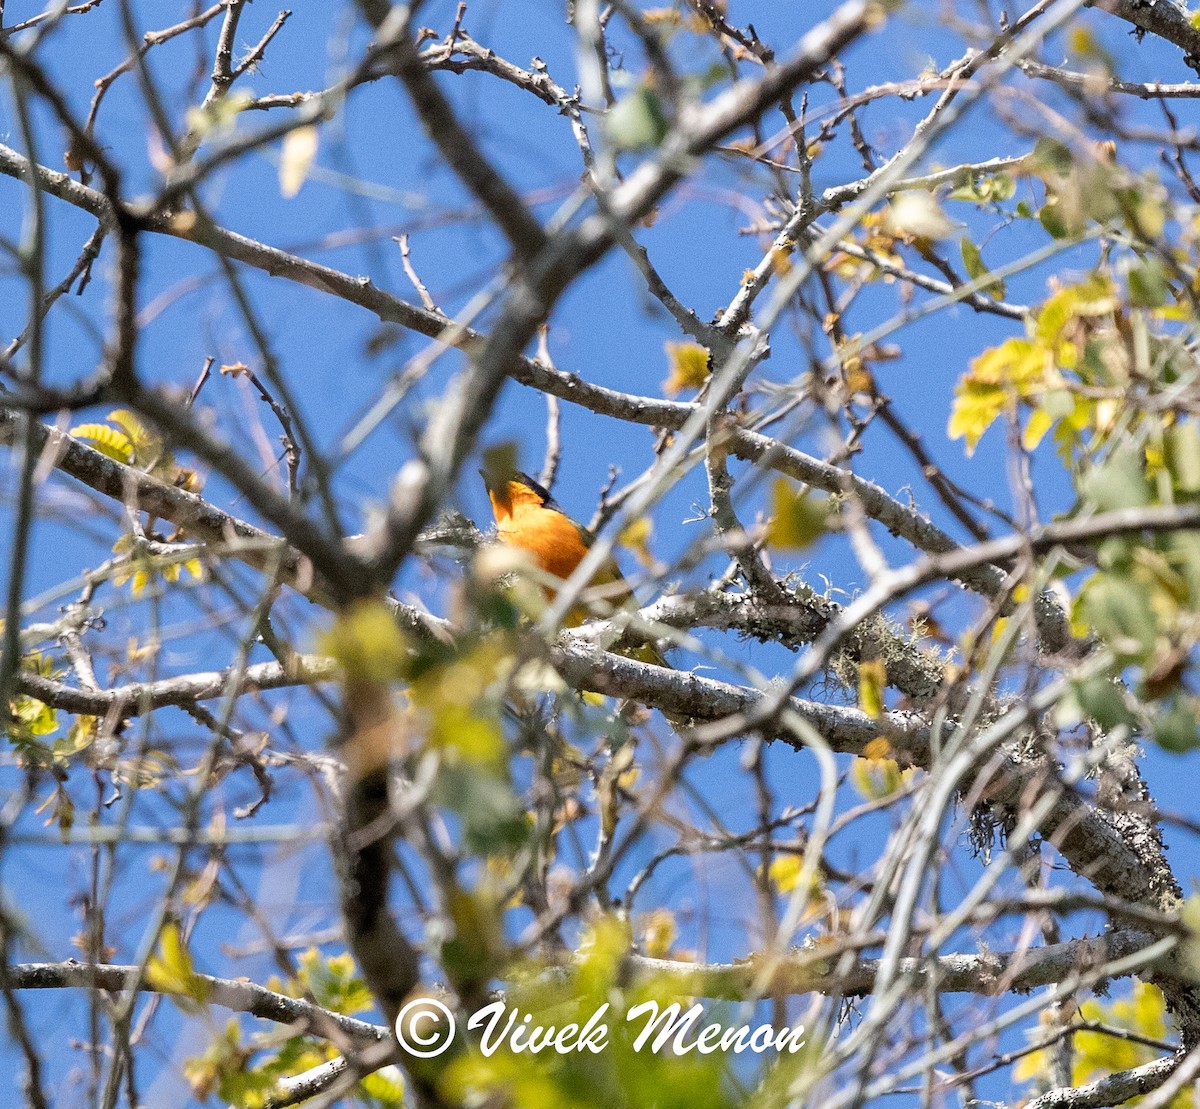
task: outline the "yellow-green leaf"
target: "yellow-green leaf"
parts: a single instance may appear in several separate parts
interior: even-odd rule
[[[1186,420],[1171,427],[1165,434],[1166,462],[1176,489],[1189,494],[1200,493],[1200,430],[1194,420]]]
[[[362,601],[343,612],[332,627],[320,637],[321,651],[334,657],[344,669],[349,678],[356,681],[386,683],[400,676],[407,658],[407,644],[392,612],[382,601]]]
[[[238,114],[247,108],[253,99],[248,92],[238,91],[212,101],[205,107],[194,106],[188,109],[185,117],[188,128],[197,140],[201,140],[213,132],[229,126],[236,118]]]
[[[186,1012],[196,1012],[204,1006],[210,993],[210,985],[195,972],[192,961],[177,923],[169,922],[164,926],[160,936],[158,952],[149,958],[146,969],[147,981],[156,989],[169,995]]]
[[[365,1076],[360,1081],[361,1089],[379,1105],[399,1107],[403,1105],[405,1088],[401,1072],[394,1066],[390,1065],[382,1069]]]
[[[804,862],[803,858],[797,854],[787,854],[778,856],[772,860],[768,868],[767,875],[771,884],[779,893],[784,894],[792,892],[798,885]]]
[[[685,390],[698,389],[707,381],[710,371],[708,350],[698,344],[690,342],[677,343],[668,341],[665,345],[670,371],[669,376],[663,384],[664,391],[669,395],[675,395]]]
[[[41,737],[53,734],[57,729],[57,714],[55,709],[34,698],[22,697],[13,702],[11,709],[20,725],[32,736]]]
[[[283,140],[279,167],[280,193],[285,198],[291,198],[298,194],[310,172],[318,151],[319,137],[317,127],[310,125],[297,128],[289,132]]]
[[[428,740],[432,746],[455,753],[469,763],[479,767],[499,770],[505,767],[508,751],[499,720],[492,714],[479,711],[470,704],[442,699],[432,706]]]
[[[1054,356],[1046,343],[1020,338],[1012,338],[996,347],[985,351],[972,362],[970,371],[957,385],[948,430],[950,439],[965,438],[968,454],[972,453],[982,435],[1000,414],[1019,400],[1029,400],[1045,390],[1050,382]]]
[[[768,526],[768,542],[773,546],[783,549],[802,549],[808,547],[828,530],[829,518],[827,498],[816,498],[807,491],[798,493],[786,478],[778,478],[774,484],[772,494],[772,516]]]
[[[779,855],[772,859],[767,870],[767,878],[771,885],[780,893],[790,893],[800,885],[800,878],[804,873],[804,857],[799,855]],[[819,896],[824,886],[821,877],[821,870],[815,867],[809,880],[808,894],[811,899]]]
[[[669,131],[669,124],[657,93],[645,84],[639,86],[624,97],[609,111],[606,122],[609,137],[616,148],[629,150],[659,146]]]
[[[678,934],[677,922],[673,913],[666,909],[657,909],[647,913],[642,919],[640,925],[642,951],[651,957],[664,958],[668,956]]]
[[[1115,310],[1119,303],[1114,287],[1108,278],[1099,274],[1092,274],[1084,282],[1061,289],[1045,301],[1037,313],[1034,331],[1034,338],[1045,344],[1057,343],[1065,326],[1075,317],[1093,317],[1107,314]]]
[[[128,435],[105,424],[89,423],[71,428],[69,432],[71,436],[87,443],[98,451],[111,459],[127,465],[133,462],[134,454],[134,446]]]
[[[639,562],[644,566],[651,568],[655,565],[655,560],[649,546],[649,542],[653,529],[652,520],[647,516],[641,516],[626,526],[621,532],[618,538],[620,544],[634,552]]]
[[[892,795],[899,788],[904,780],[895,759],[876,759],[861,757],[853,761],[850,773],[851,780],[857,790],[866,800],[878,800]]]
[[[972,381],[969,377],[964,379],[956,386],[955,397],[947,430],[950,439],[965,439],[967,455],[972,454],[983,434],[1004,409],[1009,399],[1004,389],[997,385]]]
[[[1025,449],[1030,451],[1035,450],[1045,435],[1053,425],[1054,419],[1044,408],[1038,407],[1031,415],[1027,423],[1022,436],[1022,442]]]
[[[125,432],[133,446],[135,458],[139,465],[146,467],[153,465],[163,454],[163,444],[160,436],[145,425],[133,412],[123,409],[117,409],[110,412],[106,418],[108,422],[115,425]]]
[[[885,661],[881,660],[862,661],[858,667],[859,697],[860,706],[867,715],[876,719],[882,715],[884,708],[884,694],[887,674]]]
[[[979,248],[967,237],[962,237],[960,241],[960,250],[965,270],[972,280],[978,280],[988,275],[990,271],[984,262]],[[1005,288],[1002,281],[993,281],[982,287],[982,291],[995,299],[1001,299],[1005,293]]]

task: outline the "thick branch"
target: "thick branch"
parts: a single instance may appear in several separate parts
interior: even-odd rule
[[[1181,1060],[1179,1055],[1161,1058],[1126,1071],[1118,1072],[1081,1086],[1057,1088],[1026,1103],[1025,1109],[1096,1109],[1124,1104],[1133,1097],[1144,1095],[1160,1087],[1177,1068]]]
[[[36,450],[43,452],[50,449],[55,467],[115,501],[172,522],[195,537],[209,542],[229,544],[239,551],[239,559],[263,570],[282,558],[282,574],[293,577],[299,574],[301,556],[278,537],[212,506],[200,496],[161,481],[135,468],[118,462],[74,438],[42,425],[36,425]],[[9,443],[18,430],[19,417],[13,410],[0,406],[0,445]]]
[[[1012,991],[1022,992],[1063,981],[1069,974],[1101,967],[1107,962],[1132,955],[1158,940],[1148,932],[1122,931],[1097,937],[1008,952],[990,952],[901,959],[898,975],[912,979],[912,990],[997,995]],[[873,990],[880,960],[859,959],[847,971],[840,971],[837,951],[818,949],[793,952],[779,962],[768,984],[763,984],[761,968],[753,958],[729,964],[696,964],[643,956],[631,956],[631,965],[638,973],[669,980],[681,993],[740,1000],[748,998],[756,988],[766,996],[820,993],[850,997],[867,995]]]
[[[206,992],[207,1000],[222,1007],[286,1025],[301,1024],[320,1036],[333,1028],[361,1043],[385,1042],[391,1035],[391,1029],[329,1011],[307,1000],[288,997],[247,981],[224,979],[197,973],[195,979]],[[159,992],[146,979],[138,966],[94,965],[71,961],[63,963],[16,964],[8,971],[14,989],[59,989],[64,988],[99,989],[111,992],[127,991],[131,982],[137,983],[140,992]]]
[[[794,649],[812,642],[843,609],[838,603],[799,584],[781,600],[766,601],[748,593],[719,592],[714,590],[663,597],[638,612],[639,620],[684,629],[703,627],[733,631]],[[844,648],[846,656],[853,662],[874,658],[886,659],[888,684],[921,703],[933,699],[943,686],[944,665],[934,652],[924,650],[881,621],[861,625],[849,636]]]
[[[285,666],[277,661],[250,665],[239,671],[228,670],[195,673],[149,682],[136,682],[106,690],[87,690],[29,672],[19,674],[19,686],[22,692],[58,709],[71,713],[103,717],[110,714],[132,718],[165,706],[184,706],[224,696],[233,682],[242,693],[312,684],[333,679],[338,671],[332,659],[308,655],[294,655]]]
[[[1187,11],[1172,0],[1093,0],[1089,0],[1089,6],[1095,6],[1132,24],[1141,31],[1153,34],[1183,49],[1185,53],[1184,62],[1194,69],[1200,68],[1200,30],[1194,26]]]

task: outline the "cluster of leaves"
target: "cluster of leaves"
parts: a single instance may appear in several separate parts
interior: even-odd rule
[[[542,1027],[584,1026],[599,1011],[608,1030],[604,1049],[595,1053],[589,1050],[525,1052],[517,1053],[506,1042],[489,1057],[473,1042],[450,1060],[440,1080],[448,1099],[457,1104],[482,1104],[500,1096],[504,1103],[540,1109],[583,1109],[600,1103],[623,1108],[653,1104],[662,1109],[721,1109],[740,1100],[729,1079],[729,1061],[720,1053],[675,1055],[670,1050],[653,1051],[648,1044],[638,1051],[635,1043],[645,1024],[642,1017],[629,1021],[626,1016],[639,1004],[654,1001],[660,1013],[676,1002],[684,1013],[696,999],[682,995],[679,981],[651,977],[629,985],[625,962],[633,944],[629,922],[605,915],[592,921],[579,942],[577,959],[566,974],[546,975],[536,965],[514,975],[507,1001]],[[758,1092],[759,1105],[781,1104],[789,1091],[794,1096],[814,1078],[818,1053],[808,1044],[797,1054],[783,1056],[771,1079],[772,1085]],[[703,1023],[719,1022],[728,1027],[744,1023],[745,1014],[706,1006]],[[670,932],[658,927],[659,941]]]
[[[1194,503],[1200,495],[1200,427],[1194,417],[1198,366],[1190,339],[1197,299],[1196,228],[1183,219],[1177,241],[1168,248],[1161,241],[1168,217],[1162,188],[1152,176],[1136,178],[1115,164],[1107,147],[1082,156],[1055,142],[1043,139],[1027,162],[1046,187],[1046,204],[1036,214],[1052,237],[1074,240],[1093,224],[1102,225],[1116,246],[1084,280],[1059,287],[1027,317],[1025,331],[978,355],[957,386],[947,433],[972,452],[990,427],[1003,417],[1029,452],[1050,434],[1077,490],[1076,514]],[[1072,630],[1082,638],[1096,633],[1116,657],[1111,673],[1079,682],[1059,712],[1063,724],[1086,716],[1107,730],[1119,726],[1149,734],[1167,749],[1182,750],[1197,746],[1197,701],[1187,684],[1189,662],[1200,632],[1195,614],[1200,598],[1200,546],[1190,533],[1143,538],[1113,538],[1097,548],[1094,571],[1080,589],[1072,611]],[[1133,681],[1136,699],[1117,680]],[[1060,567],[1060,574],[1079,569],[1076,564]]]
[[[118,409],[108,413],[105,423],[89,423],[70,428],[70,434],[113,460],[135,468],[159,480],[197,494],[204,484],[196,471],[177,464],[161,436],[128,410]],[[196,581],[203,580],[204,572],[200,559],[185,551],[178,555],[150,555],[134,533],[126,533],[113,545],[113,552],[123,560],[113,574],[113,583],[119,586],[129,582],[134,597],[140,596],[157,576],[173,583],[179,581],[184,569]]]
[[[1040,1027],[1032,1033],[1036,1041],[1054,1035],[1054,1026],[1069,1022],[1084,1026],[1070,1035],[1071,1085],[1081,1087],[1113,1074],[1130,1070],[1161,1057],[1170,1033],[1163,995],[1157,987],[1137,980],[1129,996],[1107,1003],[1094,999],[1083,1002],[1074,1018],[1068,1018],[1056,1010],[1047,1010]],[[1031,1083],[1031,1093],[1042,1093],[1048,1088],[1047,1077],[1054,1073],[1051,1054],[1056,1048],[1048,1047],[1031,1052],[1018,1062],[1013,1071],[1015,1081]],[[1189,1088],[1178,1092],[1167,1104],[1170,1109],[1186,1109],[1194,1104],[1194,1092]]]
[[[1191,503],[1200,497],[1200,426],[1185,412],[1197,367],[1181,336],[1150,326],[1176,313],[1146,308],[1134,277],[1144,266],[1127,270],[1123,289],[1111,273],[1096,271],[1081,282],[1059,289],[1030,316],[1026,336],[1011,338],[977,357],[957,388],[949,428],[950,436],[964,439],[969,451],[997,418],[1024,419],[1021,442],[1032,451],[1051,430],[1060,454],[1071,469],[1079,496],[1078,513]],[[1073,609],[1073,631],[1082,638],[1096,632],[1116,656],[1114,675],[1132,666],[1142,704],[1137,704],[1106,676],[1079,683],[1060,716],[1087,716],[1106,729],[1121,725],[1148,732],[1166,749],[1181,750],[1197,745],[1197,706],[1184,681],[1190,654],[1200,634],[1200,542],[1189,532],[1146,538],[1111,538],[1097,549],[1095,573],[1083,584]],[[1157,712],[1145,707],[1159,701]]]
[[[1110,429],[1117,404],[1091,398],[1081,388],[1113,383],[1113,336],[1120,307],[1116,287],[1106,275],[1094,274],[1085,281],[1056,291],[1030,318],[1026,336],[1011,338],[977,357],[958,385],[947,431],[951,439],[964,439],[968,453],[972,453],[983,435],[1002,414],[1017,419],[1022,409],[1031,410],[1022,430],[1022,445],[1032,451],[1057,423],[1060,443],[1068,449],[1077,445],[1086,432]]]
[[[383,602],[364,602],[343,613],[322,639],[322,649],[340,662],[348,688],[361,697],[377,694],[390,702],[392,683],[403,683],[403,698],[394,705],[392,737],[401,737],[398,748],[381,753],[381,764],[410,754],[403,737],[422,737],[422,756],[437,762],[435,800],[458,817],[467,849],[481,854],[504,853],[523,844],[529,828],[511,780],[509,751],[502,724],[506,694],[517,655],[510,634],[517,612],[504,597],[487,597],[493,626],[465,627],[453,645],[412,641],[401,632],[390,609]]]
[[[1123,226],[1139,243],[1154,244],[1165,228],[1167,211],[1165,191],[1152,172],[1138,178],[1113,161],[1114,148],[1111,143],[1100,144],[1093,150],[1075,151],[1056,139],[1042,137],[1029,160],[1029,170],[1041,179],[1045,187],[1046,201],[1036,214],[1042,225],[1055,240],[1077,237],[1093,222],[1111,227]]]
[[[44,767],[53,770],[60,781],[65,777],[65,769],[76,754],[87,749],[95,738],[97,722],[94,717],[82,715],[73,718],[66,734],[61,734],[62,720],[58,710],[34,697],[19,695],[10,702],[6,730],[7,737],[23,765]],[[21,671],[47,678],[58,678],[63,674],[52,656],[40,651],[34,651],[21,660]],[[64,829],[70,826],[72,809],[66,809],[64,796],[56,805],[51,819],[57,820]]]
[[[152,476],[195,492],[201,488],[195,474],[176,465],[161,436],[147,426],[133,413],[123,408],[109,412],[104,423],[89,423],[75,426],[69,430],[72,436],[85,442],[104,455],[125,465],[133,466]]]
[[[1121,685],[1101,675],[1079,683],[1059,711],[1065,717],[1078,710],[1106,730],[1122,726],[1150,734],[1159,745],[1171,751],[1184,751],[1199,746],[1197,700],[1188,687],[1188,673],[1194,646],[1200,636],[1200,538],[1191,532],[1162,536],[1150,542],[1122,538],[1107,540],[1098,551],[1098,569],[1083,586],[1072,611],[1073,626],[1077,633],[1098,632],[1118,659],[1115,670],[1126,671],[1137,696],[1131,697]],[[1118,493],[1117,474],[1129,480],[1125,489],[1144,491],[1143,504],[1150,500],[1141,474],[1127,457],[1119,456],[1102,471],[1115,479],[1109,493]]]
[[[54,708],[33,697],[19,696],[10,703],[7,730],[9,740],[20,750],[29,751],[45,747],[45,739],[58,731],[58,713]],[[51,657],[40,652],[33,652],[22,659],[21,670],[46,678],[55,676],[55,664]]]
[[[260,1109],[280,1096],[280,1081],[308,1071],[336,1058],[339,1053],[330,1042],[281,1030],[245,1035],[237,1017],[220,1029],[203,1055],[186,1061],[183,1069],[195,1096],[207,1102],[213,1095],[238,1109]],[[297,975],[285,981],[271,979],[267,988],[291,997],[307,998],[331,1012],[350,1017],[371,1010],[374,1001],[348,955],[322,956],[314,947],[300,956]],[[164,929],[160,951],[148,964],[148,978],[187,1011],[207,1012],[209,992],[206,981],[193,971],[190,957],[173,924]],[[404,1102],[404,1085],[398,1069],[388,1066],[361,1079],[352,1092],[357,1101],[373,1109],[401,1106]]]

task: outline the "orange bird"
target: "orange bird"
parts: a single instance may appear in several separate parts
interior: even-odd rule
[[[547,574],[565,580],[574,572],[596,539],[591,532],[566,514],[544,487],[522,472],[507,469],[501,473],[481,470],[497,526],[499,541],[530,553],[536,565]],[[609,586],[603,593],[613,603],[619,605],[633,596],[615,560],[610,554],[592,578],[589,588]],[[641,662],[672,669],[655,643],[648,641],[637,645],[617,649],[621,654]],[[578,624],[587,618],[584,606],[576,606],[567,617],[567,623]],[[690,724],[688,718],[664,711],[665,718],[676,728]],[[547,596],[552,598],[557,590],[547,587]]]
[[[501,476],[481,470],[497,526],[497,534],[501,542],[529,552],[535,564],[546,574],[564,580],[570,577],[595,541],[589,530],[569,517],[545,488],[520,470]],[[590,582],[591,587],[619,584],[625,587],[611,590],[613,601],[628,596],[629,592],[616,561],[610,556],[600,567]]]
[[[537,566],[548,575],[564,580],[570,577],[596,539],[590,531],[567,515],[545,488],[521,471],[509,470],[502,474],[481,470],[497,526],[497,535],[501,542],[529,552]],[[590,580],[589,588],[597,590],[612,604],[619,605],[632,597],[632,592],[622,575],[616,560],[610,554]],[[621,652],[637,660],[670,668],[656,645],[648,642]],[[588,616],[585,609],[578,607],[568,615],[568,623],[579,624]],[[552,598],[557,590],[547,587],[547,596]]]

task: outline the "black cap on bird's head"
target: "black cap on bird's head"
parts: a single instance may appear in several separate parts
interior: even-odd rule
[[[535,496],[541,505],[557,511],[562,511],[548,490],[527,474],[521,471],[506,467],[502,469],[492,466],[485,466],[479,472],[484,481],[494,511],[498,514],[502,511],[506,514],[511,513],[516,487],[522,488]]]

